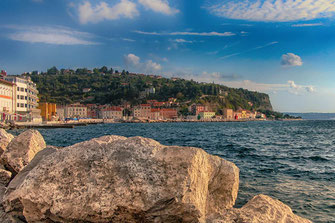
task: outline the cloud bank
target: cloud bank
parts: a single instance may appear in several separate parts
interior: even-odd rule
[[[305,20],[311,20],[319,18],[329,18],[334,16],[335,12],[335,0],[242,0],[238,1],[230,0],[222,1],[218,4],[213,5],[207,8],[210,12],[218,16],[231,19],[255,21],[276,22],[283,22]]]

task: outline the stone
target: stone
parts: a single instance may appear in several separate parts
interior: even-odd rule
[[[7,186],[11,179],[12,175],[12,173],[6,170],[0,168],[0,185]]]
[[[239,181],[239,170],[234,164],[219,157],[210,155],[201,149],[191,147],[165,146],[151,139],[139,137],[126,138],[119,136],[105,136],[60,149],[44,157],[23,177],[18,180],[14,178],[11,182],[4,198],[4,205],[6,211],[21,219],[23,215],[27,222],[149,222],[172,222],[197,222],[204,223],[207,215],[214,213],[224,213],[226,209],[232,208],[237,196]],[[16,210],[23,209],[21,214]]]
[[[0,157],[3,154],[6,149],[8,145],[12,140],[14,137],[13,135],[8,133],[3,129],[0,128]]]
[[[16,137],[8,144],[7,149],[2,155],[1,159],[6,169],[11,171],[15,175],[25,167],[34,157],[36,153],[42,150],[47,146],[44,140],[42,135],[36,130],[27,130]]]
[[[234,208],[227,211],[223,216],[219,217],[212,217],[212,219],[208,219],[206,223],[237,223],[235,222],[244,223],[280,223],[313,223],[309,220],[296,215],[292,212],[291,208],[278,200],[262,194],[256,196],[249,201],[246,205],[239,209]]]

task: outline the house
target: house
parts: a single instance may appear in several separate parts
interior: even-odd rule
[[[112,107],[107,107],[103,109],[102,108],[100,112],[101,114],[101,118],[106,119],[112,119],[119,120],[123,118],[123,108],[119,106],[110,106]]]
[[[213,119],[211,118],[215,117],[215,112],[205,111],[204,112],[200,112],[198,116],[200,116],[200,119]]]
[[[159,120],[161,119],[160,110],[159,108],[151,108],[150,115],[150,119],[153,120]]]
[[[199,104],[193,104],[192,106],[191,104],[190,110],[192,114],[197,116],[200,112],[203,112],[207,110],[207,106],[206,106]]]
[[[173,108],[164,108],[160,109],[160,114],[163,119],[176,119],[178,117],[177,110]]]
[[[224,113],[223,118],[228,120],[232,120],[234,117],[234,113],[233,109],[231,109],[225,108],[223,112]]]
[[[43,103],[39,103],[38,108],[39,110],[40,108],[40,114],[42,118],[43,121],[49,121],[56,120],[58,119],[56,111],[57,111],[56,104],[52,103],[49,103],[45,102]]]
[[[149,104],[142,104],[133,108],[133,116],[137,118],[141,118],[150,119],[151,113],[150,115],[151,111],[151,105]]]
[[[87,93],[91,91],[91,88],[83,88],[82,91],[83,93]]]
[[[77,103],[76,104],[72,104],[63,106],[60,106],[58,110],[58,108],[56,108],[57,114],[58,115],[60,119],[73,118],[87,118],[87,107],[84,105]]]

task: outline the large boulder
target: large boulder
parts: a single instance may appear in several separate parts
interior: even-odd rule
[[[47,146],[42,135],[36,130],[27,130],[16,137],[8,144],[7,149],[2,155],[1,159],[3,164],[4,164],[5,168],[9,170],[15,175],[25,167],[34,157],[36,153],[42,150]]]
[[[64,148],[44,157],[25,176],[11,182],[4,198],[4,205],[7,212],[12,213],[20,217],[18,211],[20,206],[23,210],[22,214],[28,222],[155,222],[205,222],[207,214],[218,213],[224,213],[226,208],[232,208],[237,196],[239,180],[239,169],[232,163],[211,155],[200,149],[190,147],[164,146],[153,140],[140,137],[127,138],[118,136],[106,136],[77,144]],[[15,181],[15,185],[10,185]]]
[[[265,195],[258,195],[253,198],[245,205],[239,209],[234,208],[229,210],[223,215],[212,218],[207,220],[207,223],[234,223],[239,222],[244,223],[307,223],[312,223],[311,221],[298,216],[293,213],[290,207],[286,205],[278,200]]]
[[[14,137],[14,136],[6,132],[4,129],[0,128],[0,157],[3,154],[6,149],[8,145],[12,140]]]

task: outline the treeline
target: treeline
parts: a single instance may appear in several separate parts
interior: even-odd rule
[[[126,101],[134,105],[145,102],[148,99],[155,99],[159,101],[166,101],[169,97],[177,98],[177,101],[184,107],[194,103],[207,104],[217,111],[224,108],[256,110],[273,110],[267,94],[250,91],[243,89],[236,89],[212,83],[199,83],[195,81],[176,78],[169,79],[160,76],[137,74],[130,73],[124,70],[120,71],[105,67],[91,69],[81,68],[75,70],[67,69],[59,69],[52,67],[45,72],[39,73],[36,70],[28,74],[37,85],[40,95],[40,101],[44,101],[61,104],[67,104],[77,102],[85,103],[108,104],[118,105]],[[83,91],[88,88],[87,92]]]

